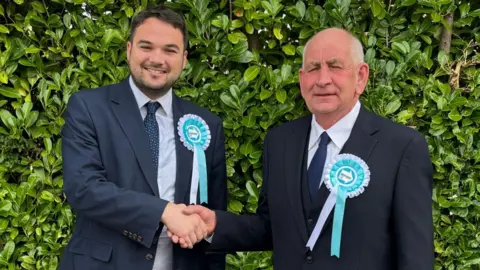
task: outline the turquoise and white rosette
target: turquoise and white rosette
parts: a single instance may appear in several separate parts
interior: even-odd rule
[[[190,204],[197,204],[197,192],[200,188],[200,203],[208,203],[207,171],[205,152],[209,145],[211,140],[211,135],[209,127],[201,117],[193,114],[187,114],[180,118],[178,124],[178,130],[180,138],[185,147],[193,152],[192,176],[190,194]]]
[[[345,207],[347,197],[352,198],[358,196],[363,193],[365,189],[368,185],[370,180],[370,171],[368,165],[360,158],[351,154],[339,154],[326,168],[324,178],[326,186],[331,192],[326,202],[323,207],[319,218],[312,234],[306,246],[312,250],[316,242],[328,216],[335,206],[331,243],[331,255],[340,258],[341,237]]]

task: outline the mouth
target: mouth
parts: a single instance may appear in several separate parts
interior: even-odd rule
[[[319,94],[314,94],[314,96],[319,97],[325,97],[334,96],[334,94],[326,93],[317,93]]]
[[[144,67],[145,70],[152,74],[157,75],[166,74],[167,72],[167,71],[163,69],[153,68]]]

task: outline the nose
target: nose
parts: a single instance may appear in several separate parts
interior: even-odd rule
[[[164,65],[165,63],[165,59],[163,51],[161,49],[157,49],[152,51],[150,56],[149,59],[152,64],[157,65]]]
[[[316,82],[317,86],[322,87],[324,87],[332,83],[330,72],[328,66],[322,66],[319,71],[318,74],[318,76]]]

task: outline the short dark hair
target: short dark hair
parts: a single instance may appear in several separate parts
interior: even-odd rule
[[[188,33],[185,22],[183,16],[170,8],[162,4],[148,7],[135,15],[132,21],[129,40],[132,42],[135,34],[136,29],[146,20],[150,18],[154,18],[171,25],[175,28],[180,30],[183,35],[184,49],[185,51],[188,46]]]

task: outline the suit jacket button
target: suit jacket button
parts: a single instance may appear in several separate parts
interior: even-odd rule
[[[152,254],[151,253],[147,253],[149,254],[146,254],[145,258],[148,260],[152,260],[154,258]]]
[[[311,256],[307,256],[306,258],[306,262],[309,264],[311,264],[313,261],[313,257]]]
[[[309,218],[308,220],[308,224],[311,225],[315,224],[314,223],[313,219]]]
[[[138,236],[137,240],[140,242],[144,241],[143,240],[143,237],[139,236]]]
[[[124,229],[123,234],[126,236],[128,236],[128,232],[125,230]]]

